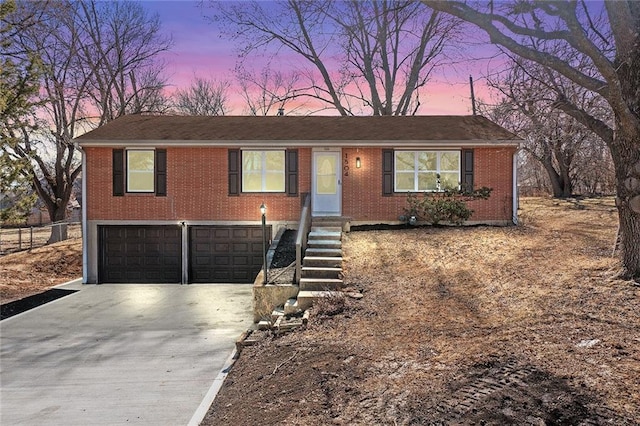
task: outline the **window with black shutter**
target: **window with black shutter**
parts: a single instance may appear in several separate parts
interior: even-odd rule
[[[113,196],[123,196],[127,193],[153,193],[158,196],[167,196],[167,149],[115,149],[112,152],[112,174]]]

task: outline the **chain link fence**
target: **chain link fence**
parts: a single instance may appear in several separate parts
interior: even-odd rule
[[[80,238],[82,234],[81,222],[59,222],[43,226],[19,227],[0,227],[0,255],[24,250],[28,250],[47,245],[52,235],[56,235],[58,240],[62,240],[76,238]]]

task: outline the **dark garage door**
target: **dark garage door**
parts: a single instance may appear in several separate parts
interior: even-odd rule
[[[100,238],[99,282],[104,283],[181,283],[181,228],[177,226],[100,226],[99,231]]]
[[[197,283],[251,283],[262,268],[263,259],[262,250],[262,231],[261,226],[191,226],[189,230],[189,272],[190,282]],[[266,234],[270,236],[270,225]]]

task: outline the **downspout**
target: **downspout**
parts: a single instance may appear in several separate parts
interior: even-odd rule
[[[188,284],[188,248],[188,227],[185,221],[180,221],[179,224],[181,228],[181,246],[182,255],[181,264],[181,284]]]
[[[80,151],[82,160],[81,159],[82,199],[82,203],[81,210],[82,208],[81,218],[82,240],[82,283],[87,285],[88,273],[88,246],[87,223],[87,191],[86,168],[86,154],[77,141],[75,143],[75,148]]]

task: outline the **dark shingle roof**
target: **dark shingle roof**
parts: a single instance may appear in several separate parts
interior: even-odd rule
[[[94,142],[140,141],[229,142],[254,141],[399,141],[461,141],[489,141],[493,144],[517,144],[520,139],[503,128],[481,116],[382,116],[352,117],[330,116],[270,116],[266,117],[246,116],[167,116],[132,115],[122,117],[77,138],[82,146]]]

